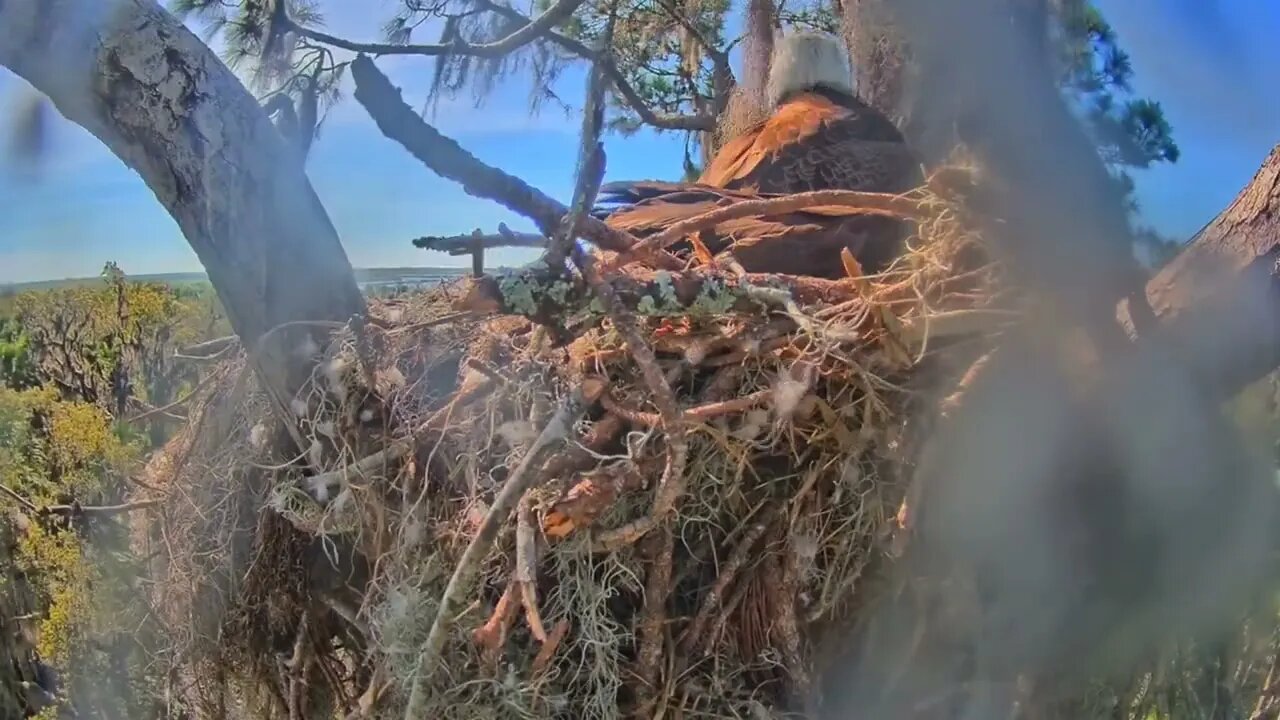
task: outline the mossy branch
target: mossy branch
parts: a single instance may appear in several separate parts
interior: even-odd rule
[[[569,208],[520,179],[482,162],[458,144],[427,123],[402,100],[400,92],[366,55],[361,55],[352,62],[351,71],[356,87],[354,95],[386,136],[396,141],[438,175],[459,183],[468,194],[492,200],[534,221],[545,236],[552,237],[560,228]],[[592,217],[584,216],[578,230],[581,235],[599,247],[616,252],[626,252],[637,243],[635,238]],[[678,261],[670,255],[658,255],[658,262],[669,268],[678,267]]]
[[[857,297],[856,288],[844,281],[761,274],[740,275],[710,271],[658,271],[636,268],[608,276],[603,280],[616,294],[624,309],[634,316],[706,318],[731,313],[757,314],[768,305],[762,298],[771,295],[790,298],[801,304],[833,304]],[[471,286],[459,304],[462,309],[524,316],[542,324],[558,327],[568,318],[604,318],[607,314],[605,306],[582,278],[561,273],[540,264],[522,270],[472,279]]]

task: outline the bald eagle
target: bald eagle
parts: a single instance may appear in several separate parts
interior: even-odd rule
[[[771,115],[728,142],[709,163],[695,184],[646,181],[605,184],[595,213],[611,225],[641,237],[656,234],[673,223],[733,202],[815,190],[831,189],[902,193],[924,182],[920,165],[891,120],[854,97],[852,75],[843,43],[832,35],[802,31],[779,39],[773,53],[767,91],[772,108]],[[844,272],[838,254],[847,247],[868,272],[878,272],[898,255],[905,232],[900,220],[864,215],[843,208],[814,208],[781,216],[732,220],[699,237],[714,254],[732,246],[735,258],[749,271],[776,272],[834,278]]]
[[[827,189],[903,192],[917,186],[922,180],[919,162],[906,144],[903,135],[887,117],[854,96],[852,74],[843,43],[831,34],[800,32],[781,38],[774,50],[766,91],[772,114],[725,144],[699,176],[698,183],[729,189],[744,189],[762,193],[790,193]]]

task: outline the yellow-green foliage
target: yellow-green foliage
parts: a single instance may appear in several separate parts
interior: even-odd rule
[[[100,408],[81,402],[60,400],[57,393],[48,388],[20,391],[0,388],[0,481],[38,504],[62,503],[69,495],[85,503],[94,502],[112,488],[108,478],[120,476],[139,456],[139,448],[128,445],[115,434],[111,421]]]
[[[35,523],[32,529],[19,545],[18,563],[29,575],[41,579],[38,587],[47,606],[45,619],[41,625],[37,650],[43,659],[65,669],[71,662],[74,650],[83,642],[93,614],[91,592],[94,570],[84,557],[79,540],[68,530],[50,531]]]
[[[88,694],[106,693],[99,701],[128,710],[142,663],[126,659],[141,646],[132,637],[143,622],[145,610],[137,601],[136,569],[128,555],[125,528],[109,518],[89,525],[74,525],[46,518],[33,522],[19,542],[15,560],[30,579],[43,615],[37,648],[43,659],[62,671],[72,685],[89,686]],[[141,449],[120,439],[104,410],[84,402],[61,400],[56,392],[46,389],[19,391],[0,388],[0,482],[37,505],[65,503],[73,498],[87,505],[118,502],[123,485],[122,478],[138,462]],[[130,668],[123,676],[115,668]]]
[[[115,504],[126,500],[128,474],[137,470],[144,451],[164,441],[176,425],[155,413],[139,424],[126,420],[148,404],[167,405],[191,388],[198,378],[196,366],[173,361],[176,349],[229,333],[228,323],[210,287],[131,282],[109,265],[101,282],[33,291],[2,299],[0,361],[7,360],[0,375],[0,483],[36,506],[61,505],[75,501],[85,505]],[[39,517],[29,513],[29,531],[19,539],[14,560],[30,580],[41,618],[37,651],[62,674],[64,686],[86,717],[144,717],[156,686],[153,633],[157,632],[139,586],[142,565],[130,552],[127,516],[92,515],[69,520],[57,515]],[[7,496],[0,496],[2,508],[23,504]]]
[[[1268,454],[1280,461],[1277,450],[1280,445],[1280,373],[1273,373],[1249,386],[1235,397],[1228,406],[1228,412],[1242,432],[1251,449],[1262,454]]]
[[[109,408],[119,387],[113,374],[123,369],[130,396],[161,405],[172,400],[174,393],[192,380],[192,367],[172,362],[172,353],[177,348],[230,332],[224,313],[211,289],[203,286],[173,287],[157,283],[130,282],[109,265],[102,284],[75,285],[25,292],[14,298],[11,312],[24,333],[23,343],[41,381],[56,387],[67,397],[75,397]]]

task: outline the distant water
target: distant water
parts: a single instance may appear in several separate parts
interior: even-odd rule
[[[415,291],[430,288],[463,275],[465,271],[446,271],[439,272],[413,273],[401,275],[396,275],[358,280],[358,284],[362,292],[369,295],[384,295]]]

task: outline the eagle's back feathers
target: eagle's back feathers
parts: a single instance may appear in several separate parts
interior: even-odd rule
[[[887,117],[853,97],[839,62],[840,44],[835,38],[799,36],[784,42],[781,65],[775,65],[771,97],[776,107],[771,115],[728,142],[710,162],[696,183],[643,182],[607,184],[593,213],[612,226],[642,238],[658,233],[676,223],[737,202],[816,190],[832,189],[903,193],[923,183],[923,172],[901,133]],[[780,215],[729,220],[700,232],[698,238],[713,254],[730,250],[746,270],[823,277],[842,277],[841,249],[849,249],[868,272],[879,272],[900,254],[905,234],[904,224],[895,218],[868,215],[848,208],[824,207]]]
[[[697,182],[717,187],[753,190],[766,193],[790,193],[824,189],[862,190],[895,192],[908,190],[920,182],[920,171],[901,134],[887,118],[854,98],[818,90],[796,95],[788,99],[769,117],[726,144],[706,168]]]
[[[838,253],[847,247],[868,272],[879,272],[896,257],[900,248],[900,233],[895,219],[863,214],[860,210],[836,206],[823,206],[769,217],[750,217],[727,220],[699,233],[699,238],[714,255],[731,249],[735,258],[748,271],[837,278],[844,274]],[[633,201],[608,215],[607,224],[642,239],[657,234],[674,224],[737,202],[765,197],[749,192],[683,184],[671,191],[666,190],[675,183],[645,182],[613,187],[608,197]],[[679,243],[669,248],[676,251],[687,250],[687,243]]]

